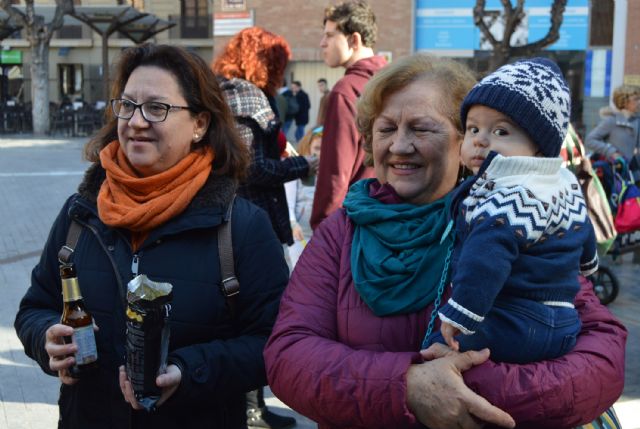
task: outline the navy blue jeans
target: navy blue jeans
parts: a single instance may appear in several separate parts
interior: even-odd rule
[[[456,337],[460,344],[460,351],[490,349],[491,353],[490,359],[497,362],[525,363],[556,358],[568,352],[574,347],[581,325],[577,311],[573,308],[550,306],[530,300],[511,297],[499,297],[483,321],[473,335],[465,335],[461,334]],[[430,336],[428,340],[429,345],[436,342],[445,343],[439,330]]]

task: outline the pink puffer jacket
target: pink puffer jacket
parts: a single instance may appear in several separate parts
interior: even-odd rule
[[[353,285],[350,264],[350,249],[354,229],[342,209],[331,216],[319,227],[298,263],[282,299],[278,319],[264,352],[270,386],[276,395],[295,410],[319,423],[320,428],[408,428],[421,427],[406,405],[406,373],[410,364],[421,362],[419,351],[432,308],[414,314],[377,318],[360,298]],[[573,352],[555,360],[521,365],[487,362],[464,373],[466,385],[512,416],[520,428],[569,428],[592,420],[615,402],[623,389],[626,330],[594,296],[585,280],[575,302],[584,326]]]

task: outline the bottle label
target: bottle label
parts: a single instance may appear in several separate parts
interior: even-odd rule
[[[94,333],[92,325],[74,329],[74,333],[72,337],[72,342],[76,344],[78,349],[75,355],[76,365],[88,364],[97,360],[97,350]]]

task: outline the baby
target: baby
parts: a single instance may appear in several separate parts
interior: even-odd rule
[[[557,65],[545,58],[533,58],[503,66],[474,86],[463,102],[461,116],[465,132],[461,150],[461,162],[476,175],[461,184],[454,195],[453,212],[456,217],[456,243],[453,257],[452,296],[438,312],[442,324],[440,333],[432,336],[429,341],[444,341],[455,350],[490,348],[492,360],[521,363],[555,358],[571,350],[581,327],[573,302],[579,289],[578,274],[589,275],[597,269],[598,261],[594,231],[589,221],[585,203],[575,176],[561,165],[563,160],[558,157],[569,124],[571,100],[569,90]]]

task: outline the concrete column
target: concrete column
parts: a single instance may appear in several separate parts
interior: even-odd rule
[[[628,0],[614,0],[614,12],[613,35],[612,60],[611,91],[611,95],[615,88],[623,84],[625,59],[627,23],[627,18]]]

